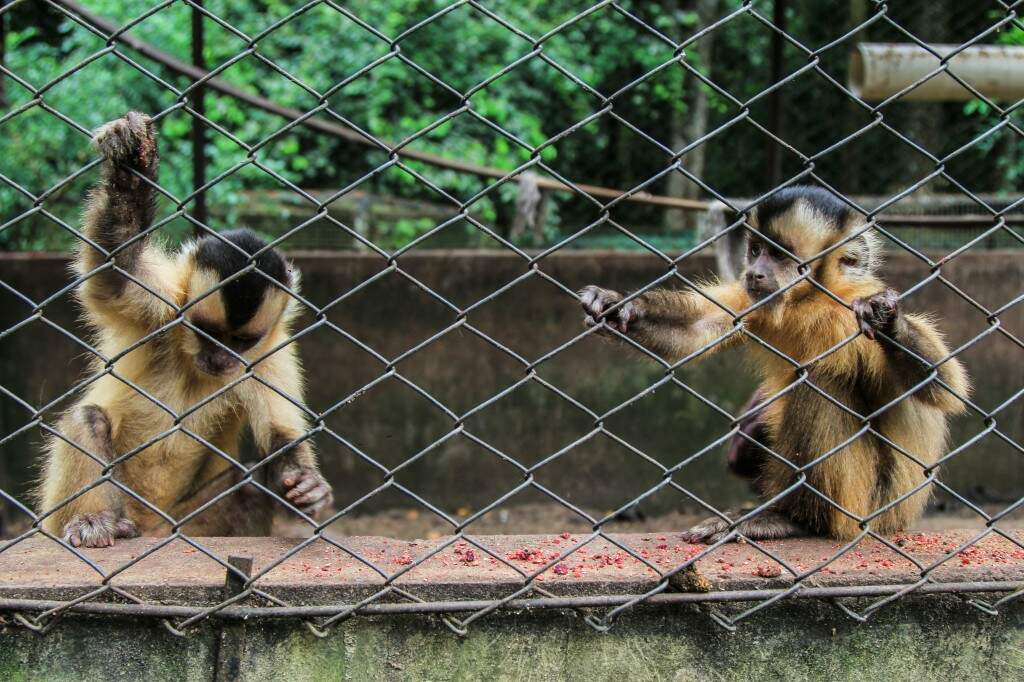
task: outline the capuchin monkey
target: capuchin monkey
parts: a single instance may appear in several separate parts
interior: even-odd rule
[[[822,187],[796,186],[773,193],[752,212],[745,271],[737,282],[705,284],[687,291],[651,290],[626,301],[619,293],[591,285],[579,292],[586,323],[607,336],[626,337],[667,360],[679,360],[715,342],[700,358],[726,347],[745,345],[760,374],[759,408],[738,425],[745,444],[730,452],[733,467],[753,473],[755,487],[769,507],[749,519],[747,509],[711,518],[683,534],[686,541],[714,543],[739,536],[756,541],[814,533],[848,541],[866,527],[883,534],[903,529],[920,517],[929,496],[925,470],[945,453],[948,416],[962,413],[970,385],[962,364],[953,357],[931,317],[901,312],[899,295],[876,277],[880,251],[873,233],[863,232],[864,220]],[[831,295],[801,276],[799,263],[808,261],[808,275]],[[869,415],[872,431],[858,435]],[[807,366],[804,382],[796,366]]]
[[[273,500],[246,481],[237,462],[240,433],[248,425],[262,458],[273,457],[252,476],[285,498],[293,509],[311,517],[332,503],[331,488],[320,474],[302,408],[303,379],[294,344],[277,347],[287,341],[296,306],[285,290],[298,288],[298,277],[282,256],[247,229],[192,240],[172,254],[147,239],[154,217],[158,159],[157,144],[151,118],[132,112],[97,129],[93,141],[103,158],[101,182],[87,198],[82,231],[87,240],[78,251],[74,270],[86,278],[76,291],[97,349],[110,363],[109,372],[89,383],[81,400],[63,415],[46,444],[42,478],[37,492],[43,529],[75,546],[107,547],[119,538],[168,534],[178,523],[191,535],[269,534]],[[188,516],[235,486],[239,488],[195,515]],[[102,373],[106,363],[96,358],[92,372]]]

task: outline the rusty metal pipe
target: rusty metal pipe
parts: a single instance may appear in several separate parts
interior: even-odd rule
[[[736,590],[710,592],[660,593],[645,598],[641,603],[653,606],[662,606],[689,603],[760,601],[785,595],[790,599],[824,599],[889,596],[911,588],[914,594],[927,595],[954,593],[1012,593],[1024,588],[1024,581],[979,581],[973,582],[927,583],[916,587],[906,584],[851,585],[821,587],[803,587],[787,596],[788,588]],[[154,604],[133,604],[98,602],[83,602],[70,605],[62,601],[9,598],[0,598],[0,612],[43,612],[57,610],[64,612],[111,616],[173,618],[183,618],[204,615],[219,619],[326,617],[345,611],[350,605],[341,604],[296,606],[229,606],[214,611],[209,607]],[[353,612],[363,615],[472,612],[496,606],[503,610],[514,610],[611,607],[629,603],[641,596],[634,594],[611,595],[548,597],[515,599],[505,602],[499,600],[453,600],[430,602],[374,603],[355,608]]]

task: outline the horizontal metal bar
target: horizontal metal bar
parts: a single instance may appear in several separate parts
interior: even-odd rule
[[[95,603],[85,602],[71,607],[66,611],[85,614],[130,617],[185,618],[203,614],[212,607],[136,604]],[[470,612],[492,607],[501,600],[478,600],[369,604],[354,610],[359,615],[387,615]],[[332,605],[267,607],[229,606],[209,614],[211,618],[233,619],[317,617],[331,616],[349,609],[351,605]],[[781,589],[760,589],[713,592],[660,593],[646,599],[641,603],[652,606],[691,603],[763,601],[787,592],[789,588]],[[498,606],[502,610],[563,609],[617,606],[636,600],[637,594],[529,598],[512,600]],[[820,599],[866,597],[892,595],[908,588],[910,584],[883,584],[800,588],[789,599]],[[989,581],[985,582],[958,582],[925,584],[912,592],[919,594],[1013,592],[1024,588],[1024,581]],[[0,611],[41,612],[58,609],[66,603],[58,600],[0,599]]]

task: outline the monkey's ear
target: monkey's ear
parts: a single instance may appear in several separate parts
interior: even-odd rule
[[[301,287],[301,273],[290,261],[286,261],[286,267],[287,287],[297,293]]]
[[[848,276],[861,277],[870,275],[876,271],[880,263],[880,245],[876,236],[870,232],[864,232],[848,243],[841,251],[839,262],[845,269]]]

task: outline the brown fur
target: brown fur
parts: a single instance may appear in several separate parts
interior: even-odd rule
[[[589,324],[619,330],[654,353],[673,361],[686,357],[734,329],[728,340],[703,352],[703,357],[728,345],[745,344],[761,378],[760,395],[771,398],[798,380],[794,365],[753,340],[755,335],[802,366],[858,333],[860,320],[847,306],[861,306],[885,294],[885,285],[874,275],[878,249],[863,235],[810,264],[813,279],[846,304],[841,304],[803,280],[779,296],[741,317],[755,302],[744,282],[702,285],[695,291],[652,290],[623,305],[620,294],[589,286],[580,293]],[[948,416],[963,411],[963,403],[934,381],[872,419],[871,426],[907,454],[867,432],[805,470],[806,483],[843,508],[838,509],[802,485],[775,502],[771,513],[736,525],[723,519],[712,519],[689,532],[694,541],[719,541],[734,529],[754,539],[797,534],[798,529],[842,539],[854,538],[863,524],[882,534],[904,529],[921,516],[930,491],[925,487],[867,522],[869,516],[925,483],[924,469],[945,453]],[[807,466],[857,433],[863,424],[806,384],[799,384],[766,407],[761,414],[769,445],[784,461],[766,454],[754,483],[766,502],[788,490],[799,478],[793,467]],[[808,367],[809,382],[860,415],[868,415],[923,381],[929,374],[922,364],[883,339],[862,335]],[[754,228],[788,241],[798,258],[809,259],[853,233],[860,225],[851,215],[839,226],[827,226],[809,203],[799,201],[768,225]],[[937,327],[927,316],[895,312],[884,332],[933,364],[950,353]],[[938,367],[938,377],[964,398],[970,388],[963,366],[954,357]],[[775,266],[781,288],[797,279],[796,262]]]
[[[78,404],[59,421],[57,430],[72,443],[53,436],[47,443],[38,495],[44,530],[78,544],[101,547],[112,543],[114,528],[130,528],[147,535],[168,534],[173,524],[109,482],[89,488],[101,475],[102,465],[135,450],[154,437],[174,428],[176,418],[132,387],[136,386],[181,416],[239,377],[242,368],[222,377],[202,373],[195,362],[199,348],[195,333],[180,322],[114,362],[111,372],[89,384]],[[177,522],[241,479],[236,467],[185,431],[194,434],[233,458],[237,458],[239,435],[250,426],[262,457],[268,455],[282,433],[293,439],[308,431],[306,416],[284,396],[302,403],[304,380],[293,343],[251,367],[254,374],[276,390],[250,377],[183,418],[178,430],[135,453],[111,469],[113,478]],[[218,280],[206,270],[195,268],[193,243],[172,254],[144,239],[118,253],[114,262],[145,287],[109,269],[94,273],[77,291],[98,350],[109,359],[176,318],[176,309],[205,294]],[[156,144],[149,118],[132,113],[97,130],[95,142],[106,159],[101,185],[88,197],[82,233],[109,253],[148,228],[153,214],[153,189],[127,169],[156,181]],[[267,534],[273,501],[249,485],[188,522],[185,531],[197,535]],[[258,471],[254,478],[265,480],[302,510],[312,514],[330,502],[329,490],[312,501],[294,488],[315,481],[323,492],[312,445],[306,440]],[[260,324],[261,339],[241,356],[249,362],[287,340],[294,311],[289,296],[270,287],[247,331]],[[74,264],[79,274],[89,274],[105,263],[105,255],[84,244]],[[224,307],[218,291],[184,313],[188,320],[200,309],[207,318],[223,318]],[[103,362],[94,360],[92,372],[102,372]],[[73,534],[81,526],[89,537]]]

